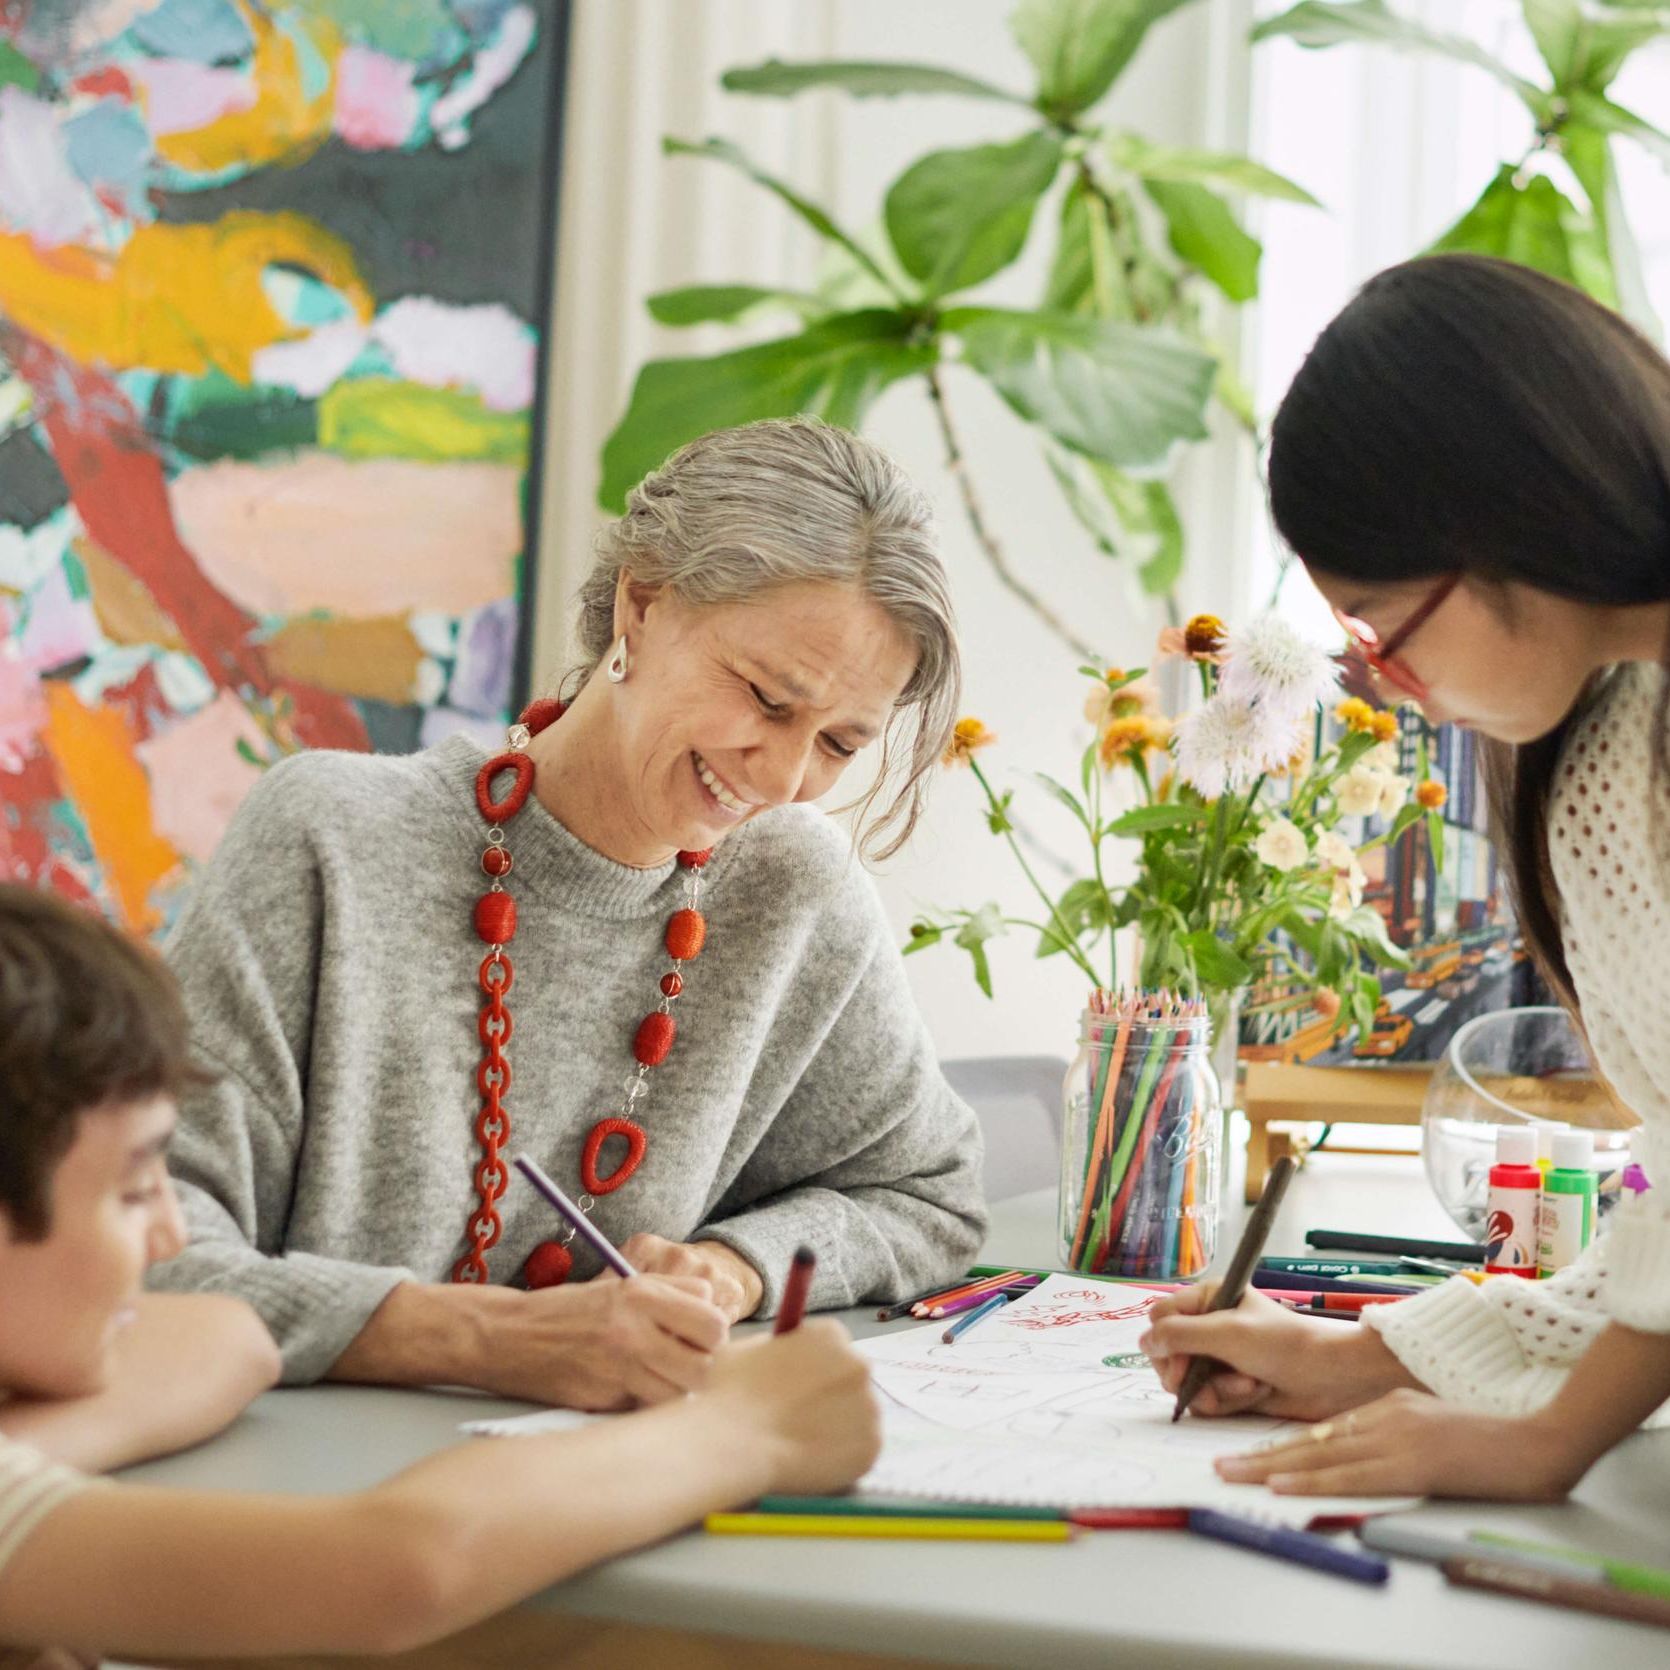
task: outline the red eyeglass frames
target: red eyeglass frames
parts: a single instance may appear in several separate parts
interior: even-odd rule
[[[1377,675],[1417,702],[1425,701],[1430,693],[1428,687],[1397,655],[1414,633],[1433,615],[1459,583],[1462,576],[1457,571],[1441,580],[1399,627],[1382,642],[1373,627],[1337,608],[1333,610],[1335,617],[1351,638],[1356,652]]]

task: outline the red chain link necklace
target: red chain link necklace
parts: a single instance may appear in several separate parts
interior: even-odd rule
[[[475,933],[489,948],[477,976],[486,999],[477,1022],[483,1053],[476,1080],[482,1103],[474,1128],[483,1153],[473,1177],[479,1199],[467,1227],[470,1246],[451,1271],[455,1283],[484,1283],[489,1279],[484,1255],[498,1243],[503,1230],[498,1204],[508,1186],[508,1169],[500,1156],[510,1137],[510,1118],[504,1102],[512,1080],[506,1049],[512,1034],[511,1015],[505,1003],[515,976],[506,948],[516,934],[516,905],[503,883],[514,867],[503,827],[523,809],[534,784],[534,764],[525,751],[530,739],[562,715],[565,705],[549,698],[531,702],[508,732],[507,749],[484,763],[475,781],[476,804],[489,829],[480,865],[491,882],[472,910]],[[647,1150],[648,1134],[632,1116],[636,1102],[646,1094],[648,1073],[666,1059],[678,1032],[671,1008],[684,989],[682,966],[702,952],[707,924],[698,908],[702,870],[712,854],[709,850],[676,854],[686,882],[686,903],[667,922],[664,939],[673,967],[659,979],[660,1002],[641,1022],[632,1047],[637,1069],[626,1078],[618,1111],[594,1125],[585,1142],[579,1168],[584,1191],[577,1204],[588,1213],[599,1198],[623,1186],[637,1170]],[[523,1278],[530,1289],[559,1285],[572,1270],[572,1226],[561,1239],[536,1246],[524,1265]],[[626,1153],[606,1176],[598,1170],[603,1145],[614,1135],[625,1139]],[[502,799],[495,798],[494,781],[507,770],[513,779]]]

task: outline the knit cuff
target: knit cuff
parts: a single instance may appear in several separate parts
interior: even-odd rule
[[[1362,1316],[1409,1372],[1440,1397],[1459,1404],[1503,1414],[1524,1413],[1541,1407],[1556,1393],[1566,1377],[1564,1368],[1529,1363],[1500,1308],[1486,1302],[1476,1284],[1459,1276],[1413,1299],[1366,1308]]]
[[[1627,1327],[1649,1333],[1670,1333],[1670,1201],[1658,1204],[1655,1197],[1670,1190],[1654,1190],[1653,1194],[1622,1202],[1610,1218],[1606,1241],[1607,1274],[1602,1301],[1609,1318]]]
[[[269,1258],[251,1250],[204,1242],[190,1244],[179,1256],[151,1271],[147,1285],[177,1291],[221,1291],[242,1299],[256,1309],[277,1343],[283,1359],[282,1382],[287,1385],[310,1384],[322,1379],[397,1285],[418,1279],[410,1270],[353,1263],[300,1252]]]

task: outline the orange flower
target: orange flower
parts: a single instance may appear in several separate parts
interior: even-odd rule
[[[952,738],[942,758],[942,763],[947,766],[970,764],[974,752],[997,741],[995,733],[990,732],[980,719],[973,717],[963,717],[956,722]]]
[[[1219,617],[1207,614],[1193,616],[1183,628],[1167,627],[1159,633],[1156,646],[1156,659],[1187,657],[1196,661],[1221,665],[1226,658],[1224,652],[1227,630]]]
[[[1395,741],[1399,733],[1399,723],[1395,713],[1388,711],[1379,711],[1373,713],[1369,727],[1377,742],[1388,743]]]
[[[1429,811],[1434,811],[1442,807],[1447,801],[1447,789],[1435,780],[1427,779],[1418,784],[1414,791],[1414,800],[1422,808]]]
[[[1323,987],[1317,990],[1312,997],[1312,1006],[1322,1018],[1332,1020],[1339,1014],[1342,1005],[1340,995],[1330,988]]]
[[[1184,642],[1187,653],[1197,659],[1209,658],[1222,651],[1227,634],[1226,627],[1219,617],[1209,614],[1199,614],[1192,617],[1184,626]]]
[[[1139,714],[1132,714],[1111,719],[1102,731],[1099,743],[1099,757],[1104,768],[1111,769],[1116,765],[1132,763],[1141,753],[1162,751],[1169,745],[1171,730],[1168,721]]]
[[[1374,727],[1375,711],[1367,701],[1356,697],[1348,697],[1337,705],[1334,711],[1334,717],[1352,733],[1370,732]]]

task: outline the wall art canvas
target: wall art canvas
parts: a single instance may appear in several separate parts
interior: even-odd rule
[[[1543,1000],[1512,912],[1500,860],[1487,832],[1487,815],[1476,733],[1452,726],[1428,727],[1413,708],[1400,708],[1399,772],[1409,778],[1429,774],[1448,789],[1436,847],[1422,818],[1395,840],[1364,855],[1364,902],[1382,915],[1390,940],[1410,957],[1409,970],[1381,969],[1382,996],[1372,1033],[1364,1039],[1315,1010],[1302,983],[1273,973],[1251,988],[1243,1012],[1240,1053],[1248,1060],[1324,1065],[1421,1063],[1437,1060],[1460,1026],[1481,1013]],[[1347,822],[1344,832],[1357,843],[1383,832],[1390,820],[1369,817]],[[1348,686],[1350,693],[1372,697],[1373,691]]]
[[[58,888],[144,935],[164,931],[243,795],[272,762],[302,747],[410,752],[462,729],[494,736],[524,682],[536,513],[541,342],[549,306],[564,5],[548,0],[0,0],[0,877]]]

